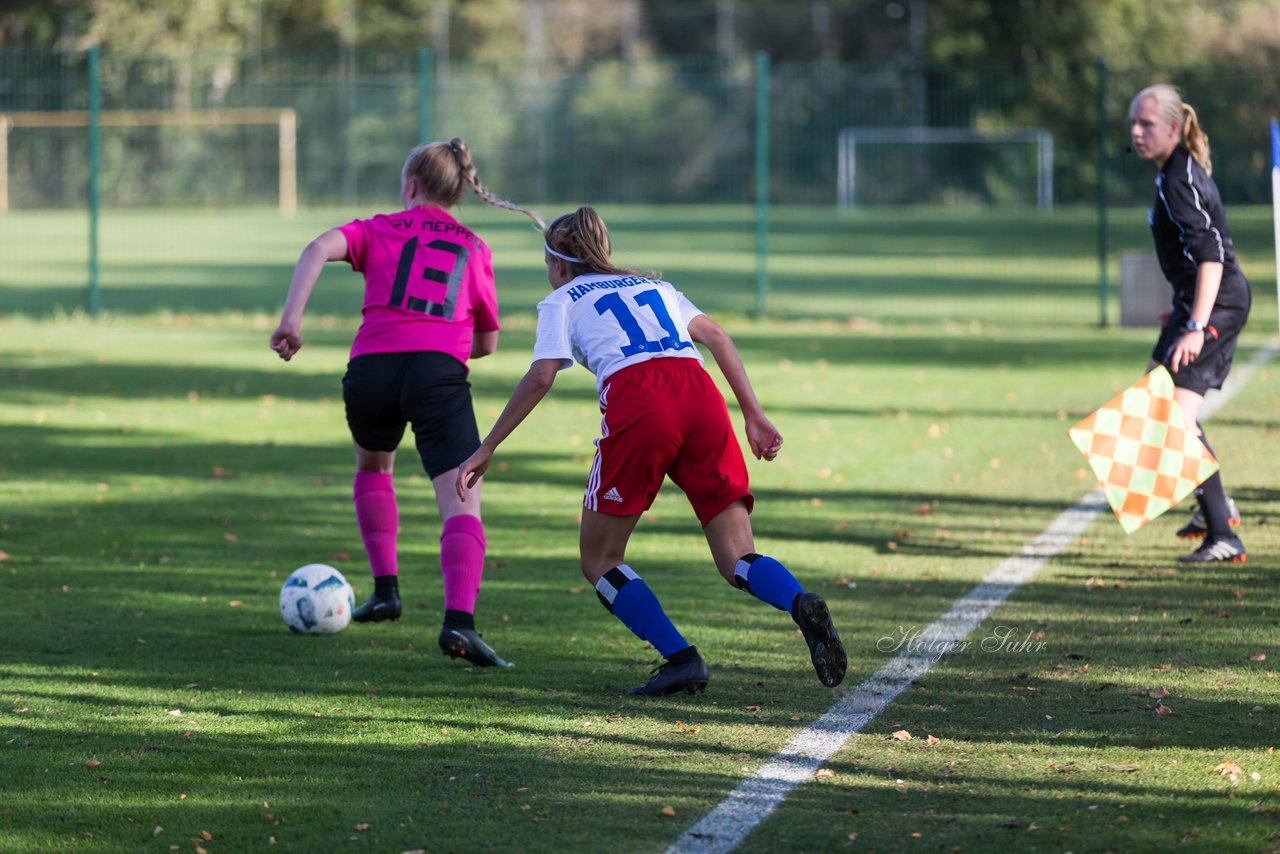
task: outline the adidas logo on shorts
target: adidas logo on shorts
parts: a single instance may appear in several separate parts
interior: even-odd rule
[[[615,487],[611,487],[603,496],[604,499],[614,501],[619,503],[623,501],[622,497]]]

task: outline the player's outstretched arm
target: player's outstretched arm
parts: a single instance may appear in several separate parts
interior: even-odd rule
[[[466,501],[468,492],[486,471],[498,446],[518,427],[550,390],[561,365],[559,360],[540,359],[534,362],[515,388],[509,400],[490,431],[476,451],[458,467],[456,490],[461,501]]]
[[[300,327],[303,312],[325,263],[346,259],[348,249],[345,235],[338,229],[330,229],[313,240],[304,248],[293,273],[279,324],[270,339],[270,346],[284,360],[289,361],[302,346]]]
[[[756,458],[772,461],[779,452],[783,441],[781,435],[765,415],[762,407],[750,383],[745,366],[736,347],[728,333],[706,315],[698,315],[688,325],[689,332],[695,341],[705,346],[711,353],[733,392],[744,417],[746,434],[751,451]]]

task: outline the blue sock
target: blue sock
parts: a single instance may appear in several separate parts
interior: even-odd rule
[[[670,621],[656,597],[641,578],[627,565],[623,564],[608,571],[596,584],[597,594],[604,606],[640,639],[651,643],[665,659],[690,646]]]
[[[786,567],[772,557],[752,553],[743,556],[735,567],[735,578],[737,585],[758,599],[780,610],[789,612],[793,601],[804,589]]]

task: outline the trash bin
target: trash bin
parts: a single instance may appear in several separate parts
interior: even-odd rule
[[[1172,303],[1172,292],[1160,269],[1158,261],[1153,253],[1129,251],[1120,253],[1120,324],[1125,327],[1152,327],[1160,325],[1160,315],[1170,308]]]

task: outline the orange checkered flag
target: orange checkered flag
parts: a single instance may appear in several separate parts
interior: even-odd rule
[[[1131,533],[1168,510],[1219,469],[1216,459],[1196,435],[1186,430],[1182,412],[1175,399],[1172,378],[1165,367],[1159,366],[1070,429],[1069,435],[1098,477],[1113,511],[1126,533]]]

